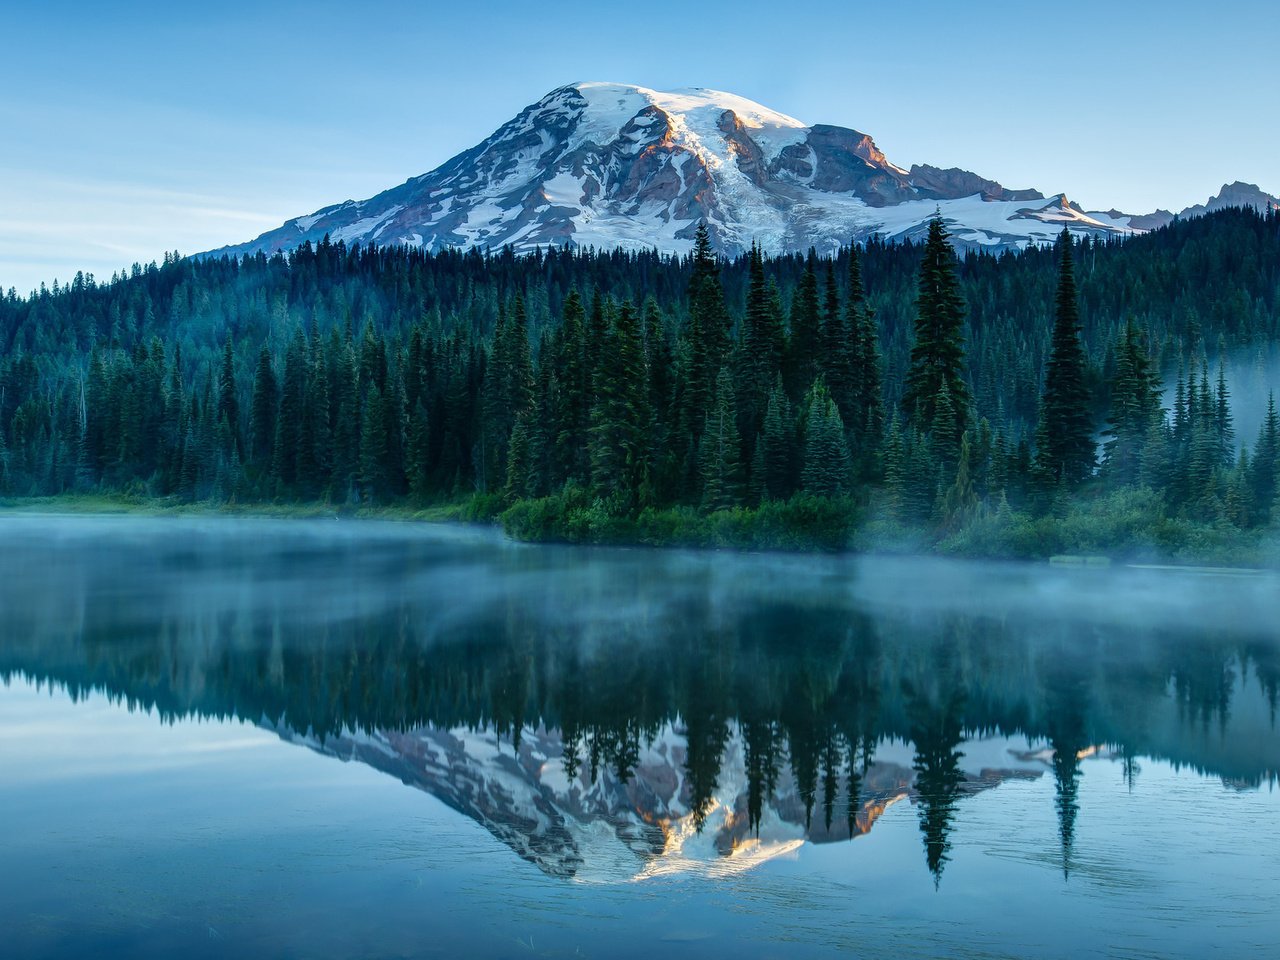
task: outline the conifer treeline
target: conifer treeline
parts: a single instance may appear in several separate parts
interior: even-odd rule
[[[903,523],[957,529],[986,511],[1058,512],[1078,492],[1141,487],[1177,515],[1246,527],[1268,522],[1275,497],[1280,426],[1273,404],[1250,454],[1236,441],[1226,372],[1211,376],[1207,356],[1272,344],[1280,311],[1280,217],[1232,209],[1122,243],[1062,237],[1054,249],[956,258],[937,219],[922,245],[872,243],[832,258],[749,255],[732,264],[719,261],[701,229],[692,255],[546,253],[528,257],[304,246],[290,257],[185,260],[175,257],[100,286],[89,277],[21,300],[11,290],[0,307],[0,489],[12,495],[108,489],[187,499],[421,503],[479,493],[496,505],[569,497],[617,518],[675,506],[710,514],[803,498],[876,505]],[[1160,405],[1164,372],[1179,370],[1171,411]]]

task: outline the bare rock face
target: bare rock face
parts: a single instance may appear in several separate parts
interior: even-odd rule
[[[889,164],[870,137],[857,131],[825,125],[815,125],[810,131],[806,141],[815,159],[815,171],[810,185],[816,189],[834,193],[850,193],[864,200],[869,206],[880,207],[916,199],[920,196],[903,171]]]
[[[996,249],[1050,241],[1064,226],[1077,233],[1111,234],[1133,232],[1128,224],[1055,205],[1036,190],[1012,190],[967,171],[919,165],[906,170],[890,162],[868,134],[843,127],[807,124],[735,95],[700,88],[663,92],[624,84],[578,83],[553,90],[478,144],[434,170],[366,200],[341,203],[295,219],[251,242],[215,253],[275,252],[322,240],[439,250],[451,247],[528,250],[553,246],[644,248],[685,254],[700,221],[705,221],[720,252],[736,256],[756,241],[772,252],[827,250],[872,236],[914,237],[938,210],[958,244]]]
[[[979,195],[985,200],[1041,200],[1045,197],[1037,190],[1011,190],[992,180],[988,180],[970,172],[956,168],[942,169],[928,165],[913,165],[910,169],[910,178],[917,188],[940,199],[952,199],[969,196]]]
[[[726,110],[719,119],[717,127],[724,136],[728,152],[742,173],[757,187],[765,187],[769,181],[768,165],[762,149],[750,136],[748,129],[732,110]]]

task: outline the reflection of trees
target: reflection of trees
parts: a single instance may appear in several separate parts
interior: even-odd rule
[[[956,702],[950,703],[921,705],[913,735],[916,751],[913,767],[916,773],[915,788],[918,796],[920,828],[923,835],[927,866],[938,884],[951,847],[949,836],[961,785],[965,779],[958,762],[964,755],[957,749],[964,738]]]
[[[1115,744],[1131,772],[1136,757],[1158,752],[1244,782],[1271,775],[1272,740],[1252,752],[1253,766],[1214,767],[1218,754],[1180,755],[1184,731],[1227,730],[1244,676],[1255,677],[1274,713],[1280,684],[1280,657],[1274,644],[1172,630],[1088,628],[1021,618],[922,612],[877,616],[843,605],[804,603],[769,594],[721,596],[709,574],[684,575],[684,591],[626,618],[556,618],[514,590],[456,617],[442,617],[441,596],[406,589],[387,598],[380,582],[328,580],[312,617],[273,593],[272,580],[245,572],[234,595],[130,592],[89,564],[71,566],[59,583],[19,595],[0,583],[0,677],[18,672],[60,683],[77,695],[94,688],[172,719],[191,715],[266,720],[323,737],[347,729],[404,730],[422,726],[488,728],[515,742],[532,725],[560,730],[570,777],[582,769],[593,781],[603,769],[626,781],[655,732],[672,722],[685,730],[684,801],[700,828],[720,791],[726,748],[736,732],[743,742],[748,823],[756,830],[779,784],[789,773],[811,831],[857,833],[868,768],[878,743],[889,737],[913,741],[916,798],[927,867],[939,879],[950,856],[956,802],[965,791],[961,744],[967,735],[994,733],[1050,742],[1064,871],[1076,840],[1081,751],[1094,744]],[[584,578],[574,598],[588,609],[607,580]]]
[[[1048,739],[1053,752],[1053,769],[1055,785],[1055,809],[1058,817],[1063,877],[1069,876],[1075,833],[1075,823],[1079,808],[1078,802],[1081,752],[1094,743],[1087,728],[1088,672],[1094,657],[1093,636],[1086,631],[1066,637],[1059,636],[1057,645],[1045,649],[1043,671],[1044,713]]]
[[[1220,638],[1209,636],[1194,644],[1181,643],[1173,638],[1170,644],[1174,654],[1170,672],[1177,702],[1189,725],[1198,725],[1206,733],[1215,719],[1221,732],[1225,733],[1230,713],[1232,692],[1235,685],[1235,670],[1236,652],[1231,644],[1225,642]]]
[[[1258,642],[1246,644],[1244,658],[1246,663],[1251,663],[1259,683],[1268,703],[1271,727],[1275,729],[1277,720],[1277,709],[1280,704],[1280,648],[1273,644]]]
[[[953,621],[946,624],[928,659],[917,663],[903,678],[904,697],[911,723],[910,738],[915,746],[914,770],[921,832],[923,836],[927,866],[937,884],[949,859],[951,827],[964,776],[960,768],[961,753],[958,748],[964,738],[965,693],[961,680],[961,659],[965,655],[965,626]]]

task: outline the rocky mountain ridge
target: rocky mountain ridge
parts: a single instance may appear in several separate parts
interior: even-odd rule
[[[959,245],[1001,250],[1051,241],[1064,226],[1077,234],[1126,235],[1166,223],[1172,214],[1135,216],[1116,211],[1088,212],[1061,193],[1046,195],[1035,189],[1013,189],[965,170],[918,164],[906,169],[891,162],[867,133],[831,125],[810,125],[733,94],[698,88],[665,92],[624,84],[589,82],[560,87],[524,109],[484,141],[429,172],[363,201],[349,200],[290,221],[252,241],[215,253],[278,252],[327,237],[336,242],[406,246],[423,249],[511,247],[519,251],[558,246],[689,251],[698,222],[706,220],[718,250],[735,256],[757,241],[770,251],[830,251],[853,240],[915,238],[938,211]],[[1205,206],[1273,202],[1255,187],[1251,193],[1234,184]]]

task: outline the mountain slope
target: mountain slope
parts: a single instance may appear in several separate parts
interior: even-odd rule
[[[806,124],[735,95],[698,88],[665,93],[625,84],[589,82],[560,87],[525,109],[481,143],[426,174],[363,201],[347,201],[295,219],[249,242],[217,253],[274,252],[328,236],[335,241],[441,249],[450,246],[527,250],[550,245],[650,248],[679,253],[689,251],[698,221],[706,219],[717,247],[726,254],[740,253],[756,240],[771,251],[824,250],[875,235],[893,238],[918,236],[935,211],[940,211],[959,244],[997,248],[1049,241],[1065,226],[1080,233],[1123,234],[1134,230],[1119,217],[1088,214],[1061,194],[1047,197],[1034,190],[1011,190],[967,171],[920,165],[905,169],[890,162],[867,134],[846,128]]]
[[[403,731],[344,732],[321,739],[280,725],[270,726],[284,740],[345,761],[362,762],[430,794],[480,824],[522,858],[551,876],[610,882],[681,873],[723,876],[741,872],[809,843],[827,843],[868,834],[879,817],[897,801],[919,802],[913,749],[902,743],[880,743],[874,761],[861,773],[851,811],[847,769],[839,778],[829,823],[815,795],[808,807],[790,764],[781,764],[773,787],[761,798],[760,821],[752,823],[746,747],[739,730],[726,743],[702,829],[696,827],[686,766],[686,731],[668,723],[639,752],[625,781],[606,763],[592,774],[583,763],[570,775],[561,731],[526,725],[516,747],[491,730],[420,728]],[[1049,769],[1052,751],[1027,752],[1012,741],[996,738],[966,741],[956,796],[972,795],[1014,779],[1037,779]]]
[[[1224,184],[1218,194],[1203,204],[1197,204],[1186,208],[1176,214],[1170,211],[1161,209],[1149,214],[1131,215],[1115,210],[1092,214],[1096,218],[1119,224],[1138,231],[1148,231],[1168,225],[1177,217],[1185,218],[1196,217],[1222,209],[1233,208],[1250,208],[1264,213],[1274,207],[1280,207],[1280,199],[1261,190],[1257,185],[1236,181],[1229,184]]]

